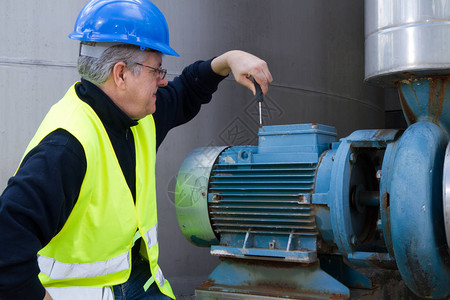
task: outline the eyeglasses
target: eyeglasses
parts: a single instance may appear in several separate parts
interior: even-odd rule
[[[157,74],[159,75],[161,81],[162,80],[166,77],[167,71],[166,69],[156,68],[146,65],[140,63],[134,62],[136,64],[141,66],[146,67],[152,70]]]

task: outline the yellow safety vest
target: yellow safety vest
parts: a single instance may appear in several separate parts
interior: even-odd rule
[[[38,276],[51,295],[64,294],[66,299],[68,290],[86,299],[107,299],[106,294],[112,297],[111,286],[123,283],[128,280],[131,270],[131,249],[137,229],[145,243],[152,276],[162,293],[175,299],[170,285],[163,275],[158,265],[157,217],[155,182],[155,167],[156,145],[154,120],[151,115],[139,120],[139,125],[132,127],[136,151],[136,204],[134,201],[106,131],[101,121],[89,105],[78,98],[73,85],[59,102],[52,107],[28,146],[25,155],[38,144],[50,133],[59,128],[69,131],[81,144],[85,152],[87,165],[86,172],[77,201],[63,228],[45,247],[38,252],[38,262],[41,272]],[[84,292],[90,297],[86,298]],[[95,297],[96,292],[99,298]]]

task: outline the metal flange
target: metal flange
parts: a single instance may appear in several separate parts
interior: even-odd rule
[[[450,142],[447,146],[445,154],[443,173],[443,202],[444,222],[447,242],[447,249],[450,254]]]
[[[377,226],[378,210],[376,206],[362,206],[355,202],[353,196],[364,191],[378,191],[377,180],[377,171],[381,166],[376,166],[374,161],[381,158],[383,149],[390,143],[396,139],[400,133],[398,130],[361,130],[353,133],[346,138],[342,139],[335,157],[331,175],[330,188],[330,204],[331,219],[335,241],[339,249],[353,264],[361,266],[374,265],[393,266],[393,260],[387,253],[381,252],[364,251],[358,244],[365,244],[370,243]]]

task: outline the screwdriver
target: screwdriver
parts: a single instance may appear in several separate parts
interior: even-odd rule
[[[260,86],[253,77],[251,78],[255,86],[256,92],[256,100],[258,101],[259,119],[259,127],[262,128],[262,109],[263,95],[262,90]]]

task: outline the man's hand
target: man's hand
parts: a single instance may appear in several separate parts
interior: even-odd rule
[[[249,78],[252,77],[258,82],[261,87],[263,94],[267,94],[269,85],[273,79],[266,62],[255,56],[246,52],[238,50],[232,50],[221,55],[213,59],[211,63],[212,70],[217,74],[225,76],[232,72],[237,82],[248,88],[256,95],[255,87],[253,83]]]
[[[43,299],[44,300],[53,300],[49,293],[48,292],[47,290],[46,293]]]

